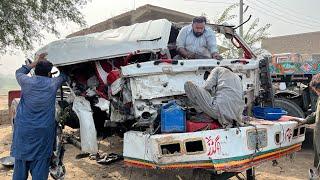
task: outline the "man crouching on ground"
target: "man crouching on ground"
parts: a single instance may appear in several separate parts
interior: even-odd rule
[[[56,132],[55,109],[55,103],[56,93],[58,89],[66,79],[66,76],[61,73],[59,77],[51,78],[52,63],[46,60],[46,52],[38,56],[34,62],[28,65],[24,65],[16,71],[16,78],[18,83],[21,87],[21,97],[14,122],[13,141],[11,149],[12,156],[15,157],[13,180],[26,180],[28,177],[29,170],[33,179],[42,180],[48,179],[50,160],[53,150]],[[35,70],[35,76],[31,77],[27,75],[33,67]]]

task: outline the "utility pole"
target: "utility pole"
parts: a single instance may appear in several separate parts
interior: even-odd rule
[[[243,22],[243,12],[244,14],[243,9],[243,4],[244,6],[243,1],[244,0],[240,0],[240,2],[239,7],[240,5],[239,10],[239,24],[242,24]],[[240,26],[239,29],[239,33],[240,37],[244,38],[243,37],[243,26]]]
[[[243,9],[243,0],[240,0],[239,7],[239,25],[243,23],[243,12],[244,14]],[[240,26],[239,29],[239,35],[242,39],[243,37],[243,26]],[[243,52],[240,48],[239,51],[239,58],[243,57]]]
[[[136,10],[136,2],[137,1],[133,0],[134,6],[134,8],[132,9]]]

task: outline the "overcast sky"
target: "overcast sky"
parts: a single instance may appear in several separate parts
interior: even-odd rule
[[[319,10],[320,4],[320,0],[244,0],[245,5],[249,6],[244,19],[251,14],[255,18],[260,18],[260,24],[262,25],[268,23],[272,24],[270,31],[271,36],[276,36],[301,33],[317,31],[320,31],[320,15]],[[120,0],[116,1],[106,0],[91,0],[82,11],[89,27],[90,26],[122,13],[123,13],[143,5],[149,4],[175,10],[194,15],[200,15],[203,13],[207,14],[210,19],[216,17],[227,7],[234,3],[239,2],[235,0],[134,0]],[[22,52],[17,51],[14,55],[4,55],[0,56],[0,75],[6,74],[13,74],[16,68],[23,64],[26,55]],[[73,24],[69,24],[66,26],[61,25],[59,28],[62,38],[71,33],[80,30],[81,28]],[[51,35],[47,35],[45,40],[43,40],[42,45],[37,46],[35,50],[40,47],[50,42],[59,39]],[[238,22],[229,22],[236,25]]]

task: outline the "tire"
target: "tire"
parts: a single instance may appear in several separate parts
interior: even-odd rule
[[[278,98],[274,99],[274,106],[277,107],[281,108],[288,112],[287,116],[288,115],[296,117],[303,118],[305,117],[303,110],[297,105],[297,104],[290,100],[282,98]]]

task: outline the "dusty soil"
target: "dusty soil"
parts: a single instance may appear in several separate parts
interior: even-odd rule
[[[4,124],[9,123],[9,119],[8,102],[7,95],[0,95],[0,125]]]
[[[95,160],[90,160],[89,158],[77,159],[74,157],[81,152],[79,149],[72,145],[66,143],[65,147],[66,149],[64,162],[67,170],[66,179],[84,179],[88,180],[99,179],[130,179],[135,180],[148,179],[152,180],[161,179],[165,179],[169,180],[174,179],[209,179],[208,174],[201,172],[196,173],[191,170],[177,170],[171,171],[138,169],[125,166],[122,161],[117,162],[110,165],[103,165],[97,164]],[[312,166],[313,160],[313,156],[311,148],[306,148],[297,153],[293,159],[287,157],[279,160],[279,166],[273,167],[271,162],[264,163],[256,169],[256,175],[257,179],[283,180],[288,179],[292,180],[299,179],[307,179],[308,175],[308,169]],[[8,125],[0,125],[0,158],[10,154],[10,151],[12,131],[11,126],[7,124]],[[116,136],[112,136],[100,141],[100,150],[107,153],[122,153],[122,139]],[[7,180],[12,179],[13,170],[0,165],[0,179]],[[7,96],[0,96],[0,109],[6,107]],[[66,132],[71,133],[75,131],[67,128],[66,127]]]
[[[96,163],[95,160],[90,160],[89,158],[77,159],[74,157],[81,152],[79,149],[72,145],[66,144],[65,160],[64,160],[67,170],[66,179],[138,179],[136,180],[145,179],[180,179],[208,179],[208,174],[202,174],[200,175],[189,170],[172,171],[152,170],[138,169],[125,166],[122,161],[117,162],[110,165],[101,165]],[[292,180],[297,179],[307,179],[308,175],[307,172],[308,168],[312,166],[313,157],[311,149],[304,149],[297,153],[293,159],[289,158],[290,157],[280,159],[278,167],[273,167],[271,162],[268,162],[256,168],[256,175],[257,179],[268,179],[281,180],[288,179]],[[9,155],[12,134],[10,125],[0,125],[0,158]],[[113,136],[100,141],[100,150],[109,153],[113,152],[116,153],[121,153],[123,140],[117,136]],[[0,179],[8,180],[12,178],[13,170],[0,165]],[[69,132],[72,130],[68,129],[66,130]]]
[[[7,109],[8,107],[7,103],[8,104],[7,102],[8,100],[7,97],[9,96],[4,95],[0,95],[0,110]]]

